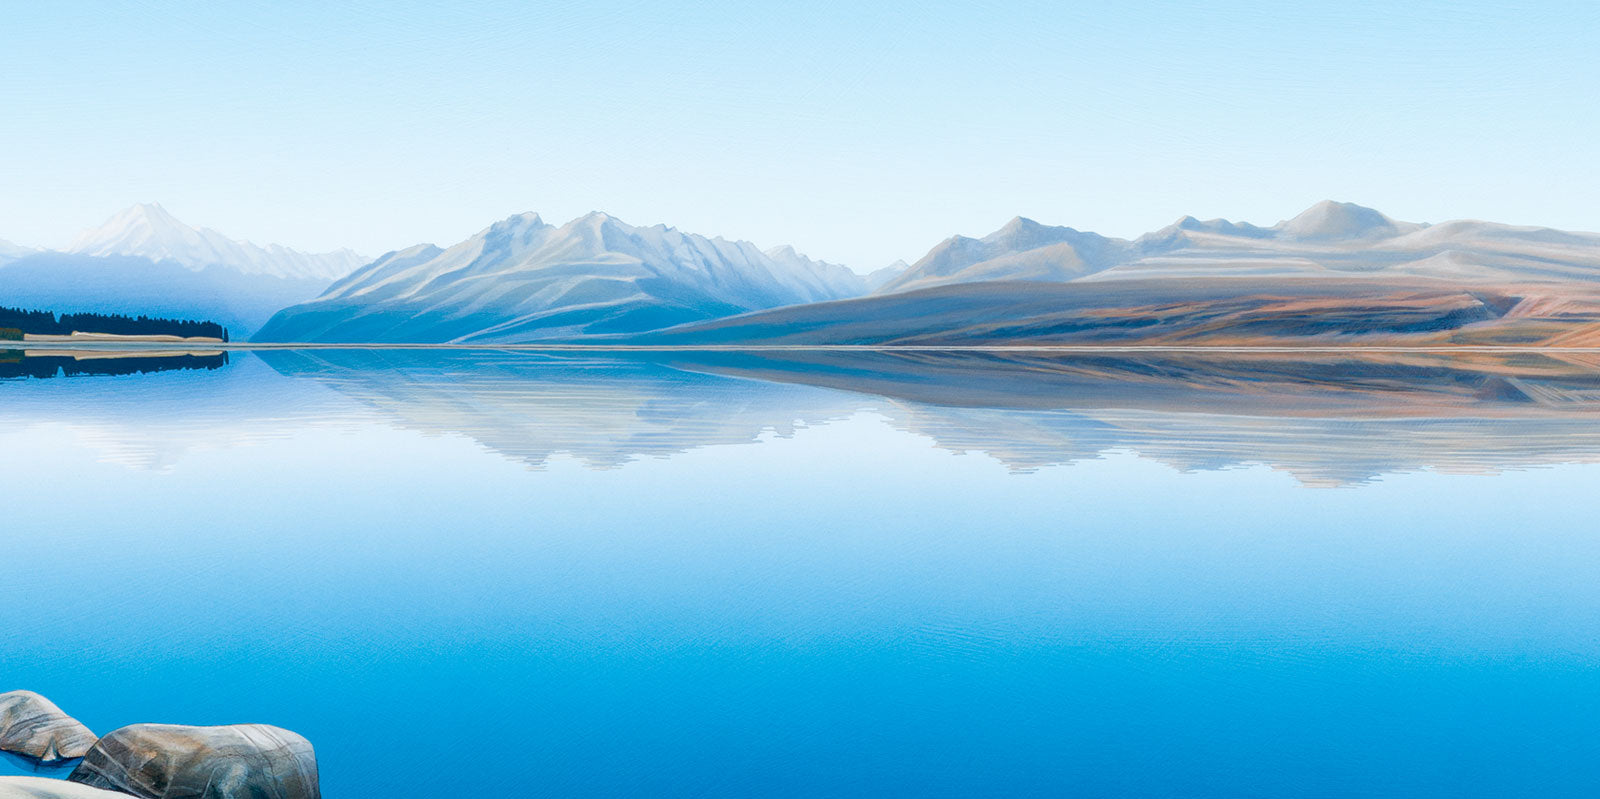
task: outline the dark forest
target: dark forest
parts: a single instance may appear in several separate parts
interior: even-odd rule
[[[74,332],[138,336],[163,335],[185,337],[206,337],[228,341],[228,329],[214,322],[115,314],[85,313],[70,313],[57,315],[53,312],[6,307],[0,307],[0,340],[28,334],[41,335],[69,335]]]

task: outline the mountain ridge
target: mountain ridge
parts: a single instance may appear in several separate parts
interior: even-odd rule
[[[1171,293],[1168,286],[1201,283],[1227,287],[1241,297],[1269,289],[1283,296],[1336,293],[1365,297],[1403,315],[1408,291],[1467,291],[1441,303],[1500,292],[1539,298],[1538,309],[1558,306],[1550,286],[1566,286],[1584,309],[1600,279],[1600,235],[1462,219],[1430,224],[1399,221],[1364,205],[1326,200],[1269,226],[1189,216],[1130,240],[1016,216],[984,237],[950,236],[909,266],[902,262],[862,275],[840,265],[809,258],[789,244],[762,249],[748,242],[688,233],[663,224],[635,226],[596,210],[554,226],[535,213],[513,214],[450,246],[419,244],[391,251],[336,278],[282,278],[304,266],[260,259],[309,256],[276,246],[261,248],[178,222],[158,204],[138,204],[78,238],[70,254],[0,248],[0,288],[45,303],[124,313],[135,295],[173,314],[185,301],[262,341],[453,343],[505,343],[623,338],[788,308],[863,297],[894,297],[949,286],[997,284],[1006,288],[968,293],[992,303],[1022,302],[1031,286],[1071,284],[1075,308],[1098,294],[1105,297],[1104,324],[1147,307],[1130,299],[1141,290],[1154,299]],[[886,305],[847,305],[859,314],[882,313]],[[36,284],[59,285],[68,296],[35,291]],[[823,308],[815,318],[847,323]],[[1264,307],[1288,310],[1263,296]],[[1317,314],[1334,312],[1319,300]]]
[[[1019,216],[980,240],[958,235],[938,244],[897,278],[874,291],[879,295],[943,285],[993,280],[1070,281],[1208,278],[1232,275],[1244,277],[1371,277],[1375,274],[1480,282],[1600,280],[1600,235],[1506,225],[1474,220],[1453,220],[1433,225],[1395,220],[1372,208],[1327,199],[1269,227],[1220,219],[1202,221],[1188,215],[1163,228],[1126,240],[1070,228],[1043,226]]]
[[[554,227],[532,212],[510,216],[447,248],[421,245],[387,254],[340,281],[315,300],[282,310],[256,335],[259,340],[369,341],[406,339],[439,343],[635,332],[766,308],[860,295],[866,291],[865,279],[845,267],[811,259],[784,245],[763,251],[749,242],[703,237],[663,225],[636,227],[603,212],[591,212]]]
[[[63,252],[92,256],[135,256],[157,261],[171,261],[197,271],[212,266],[224,266],[245,274],[262,275],[287,279],[315,279],[336,280],[368,261],[365,257],[347,248],[325,253],[306,253],[276,244],[263,246],[230,238],[209,228],[191,226],[179,220],[158,203],[139,203],[117,213],[98,226],[81,231]]]

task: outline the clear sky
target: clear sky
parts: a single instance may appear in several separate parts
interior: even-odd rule
[[[1600,230],[1600,3],[1383,3],[995,2],[932,3],[414,2],[85,2],[5,3],[0,22],[0,239],[52,247],[134,201],[160,201],[179,217],[238,237],[316,250],[348,245],[371,255],[424,240],[448,245],[511,213],[534,210],[557,222],[597,208],[639,225],[664,222],[688,231],[780,244],[864,270],[918,256],[950,233],[985,234],[1015,215],[1130,237],[1186,214],[1273,223],[1322,198],[1356,201],[1417,222],[1465,217]]]

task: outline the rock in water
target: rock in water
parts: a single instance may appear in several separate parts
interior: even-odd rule
[[[126,795],[64,780],[34,777],[0,777],[0,799],[127,799]]]
[[[318,772],[313,746],[304,738],[286,730],[264,725],[209,727],[139,724],[117,729],[98,741],[68,779],[74,782],[151,799],[320,799]]]
[[[64,713],[53,703],[39,694],[29,691],[14,691],[0,695],[0,750],[25,756],[46,764],[83,757],[96,742],[96,737],[87,727]]]

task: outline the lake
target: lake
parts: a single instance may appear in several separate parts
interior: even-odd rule
[[[0,358],[0,448],[5,455],[7,574],[0,582],[0,690],[37,689],[100,733],[134,722],[276,724],[312,740],[328,797],[605,796],[1168,796],[1172,797],[1593,796],[1600,793],[1600,374],[1594,354],[861,352],[559,353],[526,351],[304,350],[140,355],[136,360],[15,351]]]

